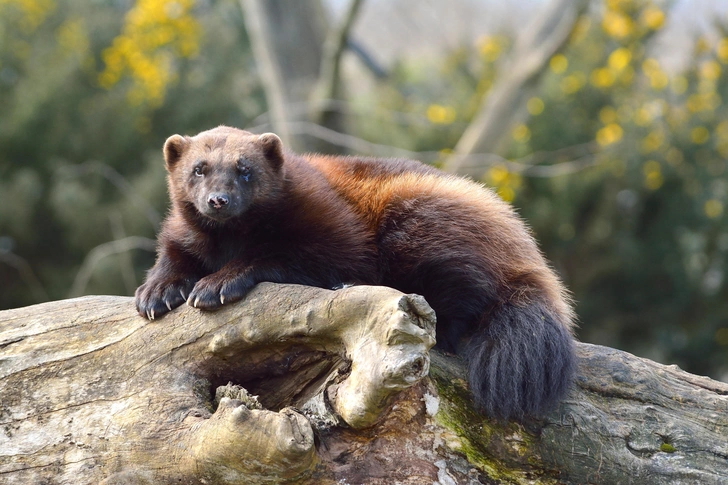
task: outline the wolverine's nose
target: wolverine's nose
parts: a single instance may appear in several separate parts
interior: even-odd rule
[[[220,209],[229,204],[229,197],[225,194],[217,194],[213,193],[208,198],[208,205],[215,209]]]

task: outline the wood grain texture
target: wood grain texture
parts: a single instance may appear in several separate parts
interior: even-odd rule
[[[428,350],[434,345],[434,315],[422,298],[382,287],[356,287],[335,291],[291,285],[260,284],[242,303],[211,314],[184,306],[158,321],[148,322],[136,314],[132,299],[119,297],[86,297],[0,312],[0,481],[10,484],[45,483],[62,484],[103,483],[252,483],[274,483],[309,475],[316,464],[313,431],[307,417],[290,406],[317,411],[306,403],[317,400],[342,424],[355,428],[373,425],[398,392],[418,382],[429,370]],[[264,399],[276,403],[276,409],[248,409],[242,402],[226,398],[213,410],[212,392],[230,380],[254,390],[285,375],[297,385],[277,386]]]
[[[666,366],[610,348],[584,344],[580,347],[581,371],[577,381],[577,390],[562,406],[558,421],[554,419],[541,430],[542,442],[540,448],[546,461],[561,469],[568,468],[574,483],[651,484],[728,484],[728,384],[687,373],[674,366]]]
[[[352,484],[497,484],[728,484],[728,385],[609,348],[579,343],[579,376],[566,400],[543,420],[522,425],[490,421],[474,409],[467,387],[463,363],[452,356],[430,352],[432,318],[421,300],[382,287],[357,287],[334,291],[291,285],[262,284],[242,302],[210,314],[185,306],[152,323],[138,316],[129,297],[86,297],[0,312],[0,483],[87,484],[243,483]],[[244,406],[235,394],[227,394],[215,411],[212,401],[214,390],[232,381],[259,396],[260,406]]]

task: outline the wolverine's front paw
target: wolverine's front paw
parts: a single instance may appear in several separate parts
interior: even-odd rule
[[[137,289],[135,294],[136,306],[138,313],[143,317],[153,320],[164,315],[184,302],[194,285],[195,280],[185,279],[171,281],[162,279],[151,279],[146,282]]]
[[[215,309],[225,304],[241,300],[255,284],[249,278],[241,275],[232,276],[215,273],[198,281],[194,287],[187,300],[187,304],[196,308],[208,310]]]

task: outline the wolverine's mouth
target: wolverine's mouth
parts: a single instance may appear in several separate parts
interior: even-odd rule
[[[223,222],[227,221],[232,218],[236,216],[232,211],[222,210],[210,210],[200,211],[200,214],[209,219],[211,219],[217,222]]]
[[[240,197],[232,194],[224,193],[210,193],[197,199],[195,205],[196,210],[203,216],[216,222],[222,223],[239,216],[245,211],[246,207]]]
[[[206,218],[211,219],[217,222],[225,222],[232,218],[239,216],[241,212],[239,204],[234,200],[230,200],[224,204],[216,202],[206,202],[203,204],[198,202],[196,205],[196,211]]]

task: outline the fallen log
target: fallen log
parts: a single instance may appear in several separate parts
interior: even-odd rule
[[[129,297],[84,297],[0,312],[0,482],[11,484],[156,484],[161,483],[204,484],[297,483],[305,484],[480,483],[653,484],[728,483],[728,385],[604,347],[579,343],[580,371],[569,397],[545,419],[523,424],[492,422],[475,411],[469,396],[462,363],[455,357],[428,350],[434,343],[434,314],[422,298],[381,287],[360,286],[335,291],[292,285],[261,284],[242,302],[209,313],[185,306],[152,323],[138,316]]]

